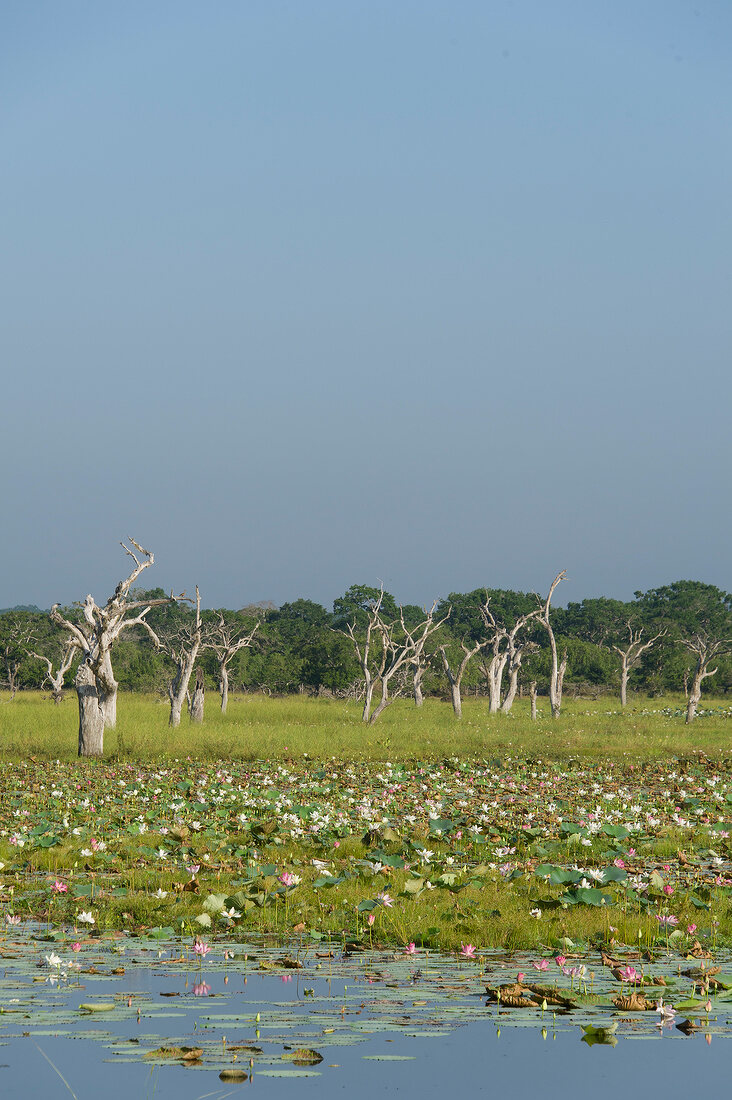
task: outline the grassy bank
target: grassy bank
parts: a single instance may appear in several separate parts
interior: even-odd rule
[[[221,716],[216,697],[208,697],[205,725],[194,727],[185,718],[179,730],[168,729],[168,703],[155,697],[125,694],[118,701],[118,727],[105,733],[105,757],[149,761],[162,757],[192,757],[197,759],[276,760],[298,759],[307,753],[311,759],[372,760],[436,760],[452,756],[486,758],[516,755],[562,759],[577,755],[587,759],[625,758],[654,759],[703,752],[714,759],[727,755],[732,727],[728,700],[705,699],[705,709],[714,712],[686,728],[683,718],[683,696],[633,700],[622,714],[614,697],[592,701],[567,699],[561,719],[553,721],[544,700],[537,722],[531,722],[528,701],[518,700],[511,715],[489,715],[486,700],[465,700],[463,720],[457,722],[448,703],[428,699],[420,710],[407,700],[397,700],[374,726],[363,726],[358,703],[295,697],[275,699],[252,695],[231,697],[227,716]],[[0,694],[0,758],[21,760],[33,756],[48,759],[72,760],[76,754],[78,712],[73,692],[57,707],[39,693],[21,693],[11,702],[9,696]]]

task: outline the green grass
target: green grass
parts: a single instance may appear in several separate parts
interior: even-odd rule
[[[683,723],[683,696],[659,699],[635,698],[622,714],[614,697],[592,701],[567,699],[560,720],[552,720],[544,700],[538,722],[530,721],[528,701],[518,700],[511,715],[489,715],[486,700],[465,700],[463,720],[457,722],[448,703],[428,699],[420,710],[408,700],[397,700],[373,727],[362,724],[358,703],[318,700],[300,696],[276,699],[252,695],[231,697],[227,716],[221,716],[217,698],[209,695],[204,726],[192,726],[184,715],[180,729],[169,730],[167,701],[148,696],[121,694],[118,703],[118,727],[105,733],[105,757],[150,761],[162,756],[207,759],[293,759],[308,754],[312,759],[373,760],[443,759],[451,756],[487,758],[515,755],[560,759],[572,756],[594,759],[620,758],[659,759],[675,756],[690,756],[701,751],[714,759],[728,754],[732,719],[718,716],[700,718],[689,728]],[[25,759],[32,755],[48,759],[71,760],[76,754],[78,721],[75,695],[71,690],[58,708],[40,693],[21,693],[11,702],[9,696],[0,694],[0,758]],[[705,709],[722,709],[730,705],[721,699],[704,699]],[[660,712],[667,707],[679,713],[671,718]]]
[[[361,723],[359,704],[304,698],[232,697],[226,717],[211,696],[204,725],[168,729],[168,703],[150,696],[120,695],[118,728],[105,734],[105,761],[76,761],[77,709],[73,691],[58,708],[39,693],[0,696],[0,913],[72,925],[80,909],[93,907],[99,928],[136,930],[165,925],[201,931],[196,919],[208,894],[234,895],[265,864],[277,866],[266,886],[267,902],[246,912],[239,927],[288,936],[301,924],[310,932],[401,945],[415,939],[451,950],[464,942],[524,949],[561,945],[562,939],[663,943],[656,918],[668,901],[658,885],[650,890],[651,909],[623,901],[623,889],[609,889],[612,907],[560,906],[562,889],[532,875],[540,862],[603,868],[621,856],[640,862],[645,876],[669,862],[661,877],[674,885],[671,904],[682,928],[697,923],[709,940],[732,940],[732,841],[708,830],[732,815],[732,782],[726,761],[732,723],[723,700],[704,700],[709,715],[685,727],[682,698],[634,699],[623,714],[615,699],[567,700],[562,718],[531,721],[526,700],[510,716],[490,715],[485,700],[467,700],[459,723],[448,704],[429,699],[419,711],[407,700],[397,701],[372,728]],[[607,835],[594,838],[589,848],[576,847],[559,832],[559,821],[576,821],[620,789],[603,812],[625,802],[620,819],[641,818],[655,800],[661,823],[643,828],[629,857],[632,839],[617,844]],[[352,807],[363,798],[396,826],[401,836],[395,845],[413,871],[383,868],[372,879],[357,869],[371,855],[365,822]],[[282,797],[331,808],[330,825],[315,836],[292,834],[269,799],[276,788]],[[441,802],[443,816],[467,814],[468,823],[491,807],[491,823],[481,841],[431,835],[426,804],[432,797]],[[379,907],[370,933],[357,906],[386,888],[397,901],[393,908]],[[343,879],[337,887],[316,888],[312,858],[325,859]],[[280,873],[287,868],[303,879],[286,904],[277,892]],[[501,847],[508,845],[522,876],[514,883],[500,875]],[[541,823],[550,798],[564,803],[532,837],[525,833],[525,813]],[[437,884],[414,899],[405,886],[428,871]],[[187,863],[201,864],[199,894],[184,891]],[[454,890],[440,886],[438,875],[458,869],[463,884]],[[673,811],[688,797],[688,823],[677,829]],[[83,853],[95,836],[109,846],[105,854]],[[429,869],[419,863],[421,847],[435,849]],[[185,840],[175,839],[175,824],[182,821],[192,830]],[[69,884],[69,894],[53,895],[56,875]],[[551,772],[555,784],[549,797],[540,777]],[[473,882],[470,868],[490,864]],[[694,862],[693,872],[685,868],[681,848]],[[126,801],[121,793],[134,787],[135,797]],[[210,800],[220,787],[224,801]],[[246,825],[235,816],[244,807]],[[17,830],[25,843],[14,847]],[[195,799],[185,792],[195,782]]]

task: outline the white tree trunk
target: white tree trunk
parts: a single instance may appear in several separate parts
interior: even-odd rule
[[[75,680],[79,710],[78,756],[103,756],[103,747],[104,717],[100,702],[94,674],[84,660],[79,668]]]
[[[204,708],[205,690],[204,675],[200,666],[196,671],[196,681],[190,705],[190,720],[197,724],[202,724],[204,716]]]
[[[424,676],[425,670],[424,666],[418,666],[414,673],[413,680],[413,684],[415,704],[417,707],[421,707],[424,701],[422,689],[422,681]]]
[[[171,697],[171,705],[169,719],[169,727],[176,728],[180,726],[181,717],[183,702],[185,698],[185,692],[181,697],[177,693]]]
[[[221,707],[221,714],[227,714],[229,684],[228,671],[224,664],[220,669],[220,685]]]
[[[502,679],[508,654],[504,653],[499,655],[494,655],[487,668],[487,678],[489,693],[489,713],[495,713],[500,710],[501,702],[501,697]]]
[[[104,654],[100,671],[97,676],[97,681],[100,703],[103,715],[105,728],[116,728],[116,713],[118,684],[114,677],[109,649]]]
[[[700,660],[697,665],[689,689],[687,703],[686,724],[690,724],[695,719],[702,692],[702,686],[703,680],[714,673],[708,673],[702,660]]]
[[[451,700],[455,716],[459,719],[462,717],[461,694],[461,686],[459,682],[455,681],[451,681],[450,685],[451,695]]]
[[[621,669],[620,692],[621,709],[627,705],[627,687],[629,676],[629,668],[625,655],[622,659]]]
[[[388,680],[382,680],[381,685],[381,697],[377,706],[371,715],[370,720],[370,724],[374,724],[382,713],[390,703],[388,685]]]
[[[537,681],[532,681],[530,685],[531,715],[531,721],[537,721]]]
[[[364,705],[362,713],[362,721],[366,723],[370,721],[374,687],[374,683],[371,678],[367,674],[365,684]]]

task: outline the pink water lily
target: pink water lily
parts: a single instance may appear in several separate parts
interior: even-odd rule
[[[471,958],[475,958],[476,949],[474,945],[470,943],[465,944],[461,943],[461,947],[460,954],[462,957]]]
[[[549,968],[549,963],[547,959],[543,959],[538,962],[532,962],[532,967],[538,971],[545,971]]]
[[[416,944],[412,940],[406,947],[404,952],[408,955],[412,955],[416,954]]]

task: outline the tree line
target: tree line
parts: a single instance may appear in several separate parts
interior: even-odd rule
[[[304,598],[275,607],[265,604],[238,609],[202,610],[198,587],[192,597],[142,587],[140,580],[155,558],[134,540],[122,545],[134,564],[103,606],[90,597],[70,608],[14,609],[0,613],[0,657],[3,686],[11,692],[45,687],[57,703],[68,686],[76,688],[80,717],[80,753],[95,755],[101,752],[103,730],[116,724],[117,689],[166,693],[170,703],[169,724],[178,726],[185,706],[192,721],[203,721],[206,688],[217,690],[225,713],[230,690],[282,695],[299,691],[362,700],[364,721],[373,723],[393,700],[409,693],[418,707],[427,695],[446,697],[460,718],[463,694],[485,695],[491,712],[509,712],[517,695],[528,694],[535,716],[537,695],[547,695],[553,716],[560,715],[563,692],[599,694],[616,691],[624,707],[630,690],[653,694],[683,690],[687,698],[687,721],[693,720],[704,689],[725,694],[732,686],[732,596],[712,585],[685,580],[635,594],[633,601],[592,598],[558,607],[555,594],[566,574],[559,572],[544,595],[486,587],[436,600],[430,609],[401,604],[383,587],[353,585],[334,601],[332,610]]]

